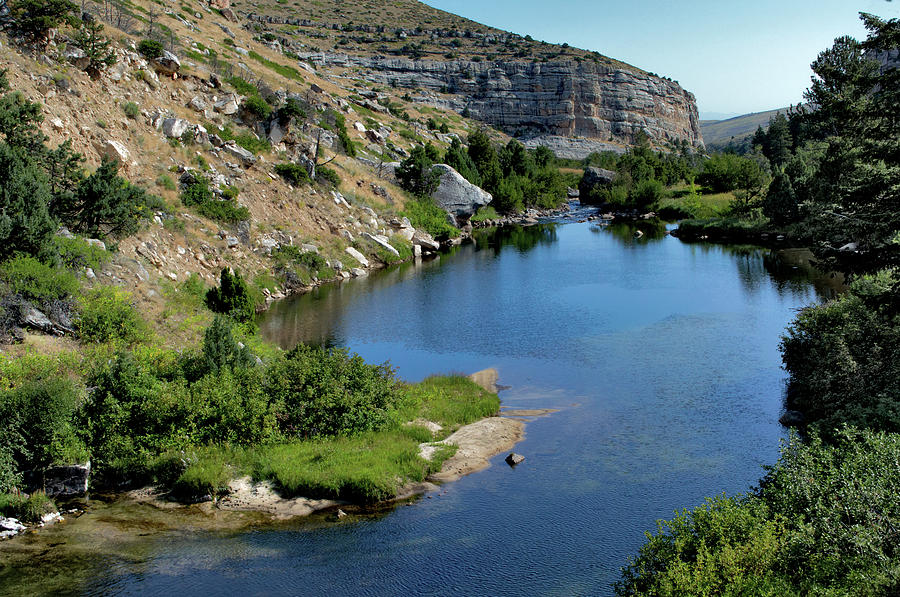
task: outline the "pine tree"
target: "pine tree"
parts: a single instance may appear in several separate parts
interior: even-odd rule
[[[84,69],[92,78],[96,79],[104,69],[116,63],[116,55],[110,48],[111,42],[100,34],[105,26],[89,15],[85,15],[87,18],[83,19],[74,39],[74,44],[84,52],[89,61],[88,66]]]

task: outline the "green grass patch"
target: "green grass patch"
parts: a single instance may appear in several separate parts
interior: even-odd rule
[[[408,481],[423,481],[428,474],[438,471],[443,460],[453,453],[452,449],[441,450],[430,462],[419,457],[418,440],[403,432],[398,431],[371,432],[349,437],[328,438],[259,448],[256,453],[253,477],[261,479],[272,479],[285,494],[320,498],[343,499],[356,502],[373,503],[395,497],[403,484]]]
[[[456,238],[461,233],[458,229],[449,224],[446,212],[442,209],[431,199],[414,199],[406,202],[402,215],[407,217],[416,229],[424,229],[436,239]]]
[[[278,63],[268,59],[262,56],[256,52],[251,50],[248,55],[252,59],[262,64],[271,70],[289,79],[302,82],[304,79],[300,73],[296,68]]]
[[[476,223],[492,220],[499,219],[499,215],[492,206],[485,206],[478,209],[476,213],[470,219],[471,222]]]
[[[406,407],[401,414],[401,418],[408,420],[419,418],[439,423],[446,428],[455,428],[499,413],[500,401],[496,394],[488,392],[466,377],[459,375],[432,376],[417,384],[408,385],[406,389],[407,397]]]
[[[41,492],[36,492],[27,497],[20,494],[16,494],[0,493],[0,516],[15,518],[23,522],[33,523],[40,522],[41,516],[56,511],[56,507],[53,501]]]

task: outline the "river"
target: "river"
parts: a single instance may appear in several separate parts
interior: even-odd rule
[[[33,538],[33,563],[56,569],[64,583],[20,558],[0,574],[0,591],[14,587],[88,594],[195,595],[609,595],[627,558],[636,552],[657,518],[670,518],[676,508],[701,504],[705,496],[746,491],[776,459],[785,431],[778,423],[785,388],[777,342],[797,310],[831,293],[830,282],[765,249],[682,243],[649,223],[640,239],[629,226],[604,227],[572,221],[486,233],[440,258],[321,288],[274,305],[259,324],[265,337],[288,348],[300,341],[346,345],[371,362],[389,361],[410,382],[434,373],[498,369],[504,407],[559,409],[556,413],[528,421],[525,440],[515,447],[527,460],[513,470],[498,456],[487,470],[468,476],[412,503],[331,522],[324,518],[243,526],[228,516],[143,512],[144,522],[129,527],[122,506],[100,502],[92,512]]]

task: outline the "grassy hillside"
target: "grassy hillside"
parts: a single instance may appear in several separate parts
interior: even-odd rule
[[[766,127],[770,119],[781,113],[787,113],[788,107],[773,110],[748,114],[739,116],[725,120],[709,121],[711,120],[701,121],[701,129],[704,141],[707,147],[712,149],[725,146],[732,142],[738,144],[743,140],[753,135],[759,126]]]
[[[317,0],[295,0],[289,3],[282,0],[240,0],[232,4],[238,16],[260,15],[277,19],[298,19],[312,23],[296,24],[263,23],[275,34],[303,44],[303,51],[335,51],[358,55],[400,55],[435,60],[495,60],[546,61],[564,59],[593,62],[642,73],[640,69],[594,52],[535,40],[530,37],[502,31],[432,7],[414,0],[401,0],[385,4],[364,0],[333,2]]]

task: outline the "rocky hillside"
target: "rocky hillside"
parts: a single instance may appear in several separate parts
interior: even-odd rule
[[[684,142],[701,147],[703,140],[694,96],[675,82],[595,53],[543,42],[493,29],[411,1],[394,3],[396,10],[371,11],[367,2],[355,1],[337,3],[298,1],[289,9],[277,3],[240,1],[232,7],[234,13],[273,48],[295,56],[334,77],[353,79],[409,91],[412,101],[464,113],[518,137],[530,139],[529,146],[548,145],[563,157],[582,157],[591,151],[613,149],[632,143],[643,132],[659,145]]]

